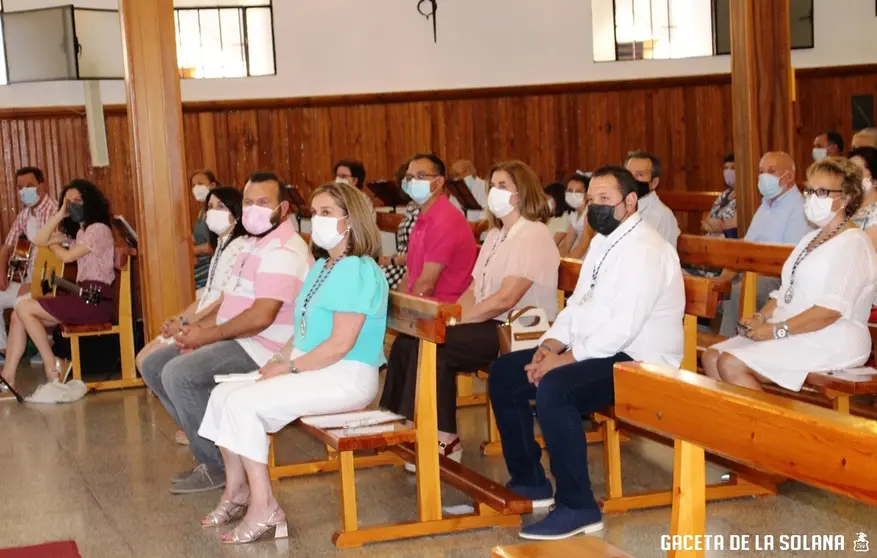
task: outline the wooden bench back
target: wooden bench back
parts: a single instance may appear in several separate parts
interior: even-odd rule
[[[758,309],[756,296],[758,275],[779,277],[784,263],[790,255],[794,247],[790,245],[759,243],[712,237],[688,235],[680,235],[677,247],[680,259],[683,264],[696,265],[719,269],[727,269],[743,273],[743,278],[740,297],[740,317],[752,316]]]
[[[719,301],[719,296],[722,291],[716,281],[710,279],[690,276],[684,276],[686,303],[685,313],[696,317],[713,318],[716,314]],[[558,289],[568,296],[574,291],[582,266],[582,261],[568,258],[562,258],[560,263],[558,281]]]
[[[389,298],[388,313],[388,329],[415,337],[422,340],[438,344],[445,343],[447,322],[452,318],[459,320],[461,316],[461,309],[459,305],[442,303],[432,299],[417,297],[391,290]]]
[[[692,213],[702,213],[709,212],[717,199],[723,192],[683,192],[659,190],[658,194],[662,202],[670,209],[675,212]]]
[[[395,234],[397,230],[404,218],[404,213],[396,212],[390,212],[378,211],[376,214],[376,220],[379,231]]]
[[[677,248],[680,260],[684,264],[702,266],[719,269],[728,269],[739,272],[750,272],[779,278],[784,263],[790,255],[794,247],[790,245],[747,242],[748,241],[683,234],[679,237]]]
[[[877,504],[877,427],[873,421],[836,412],[786,398],[719,382],[697,374],[660,365],[629,363],[615,364],[615,417],[655,433],[692,443],[708,451],[757,468],[776,473],[871,504]]]
[[[676,215],[680,228],[684,232],[688,232],[696,234],[701,232],[701,223],[708,215],[716,199],[723,192],[685,192],[667,191],[659,189],[658,194],[662,202]]]

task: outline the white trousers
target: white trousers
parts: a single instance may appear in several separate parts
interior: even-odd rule
[[[22,298],[30,298],[30,292],[23,297],[19,297],[18,293],[22,284],[18,282],[10,282],[8,288],[4,291],[0,291],[0,317],[6,309],[14,308],[17,302]],[[5,350],[7,346],[7,329],[9,324],[5,324],[5,319],[0,318],[4,322],[0,328],[0,350]]]
[[[198,434],[203,437],[232,452],[258,462],[268,464],[269,434],[276,432],[302,416],[348,412],[362,409],[373,401],[378,392],[378,368],[360,362],[343,360],[322,370],[289,374],[258,382],[229,382],[218,384],[211,394]],[[293,358],[303,355],[301,351],[293,350]]]

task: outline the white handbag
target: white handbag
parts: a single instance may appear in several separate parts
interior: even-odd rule
[[[535,348],[539,345],[539,340],[548,330],[550,326],[546,313],[543,309],[532,306],[528,306],[516,312],[510,310],[506,321],[498,326],[500,354]]]

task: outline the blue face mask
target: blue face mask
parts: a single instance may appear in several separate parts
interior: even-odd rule
[[[419,180],[415,179],[408,182],[408,194],[416,203],[421,205],[428,201],[432,195],[430,188],[431,180]]]
[[[409,187],[409,183],[410,184],[408,180],[403,180],[401,184],[401,188],[404,193],[410,197]]]
[[[32,207],[36,205],[39,199],[39,196],[37,192],[37,188],[33,187],[24,187],[19,192],[20,201],[27,207]]]
[[[765,173],[760,173],[758,180],[758,188],[760,193],[767,199],[771,199],[777,196],[781,191],[781,187],[779,183],[779,178],[771,174]]]

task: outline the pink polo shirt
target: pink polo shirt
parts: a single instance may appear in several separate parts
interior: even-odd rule
[[[420,214],[414,226],[409,239],[407,262],[408,272],[408,293],[413,294],[411,290],[422,271],[425,263],[437,263],[445,265],[437,281],[432,297],[443,302],[456,302],[468,287],[471,281],[471,274],[477,255],[477,249],[473,234],[465,216],[450,203],[446,196],[441,195],[426,212]]]

